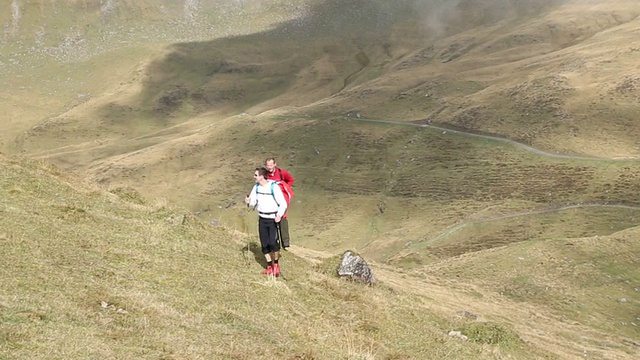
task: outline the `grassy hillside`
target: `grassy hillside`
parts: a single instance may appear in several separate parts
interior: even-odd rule
[[[462,257],[427,267],[429,272],[474,282],[484,288],[491,289],[506,297],[522,303],[534,304],[549,310],[570,323],[584,325],[610,333],[619,334],[627,338],[626,342],[636,340],[640,332],[637,327],[639,290],[637,286],[639,278],[636,233],[635,228],[606,236],[563,238],[550,236],[541,240],[528,240],[513,246],[502,248],[476,255]]]
[[[246,253],[247,238],[219,227],[213,227],[196,219],[186,210],[168,205],[160,199],[149,202],[130,189],[119,188],[108,191],[63,175],[58,169],[45,163],[2,156],[0,160],[3,227],[0,236],[5,266],[0,277],[3,292],[0,301],[0,358],[14,359],[77,358],[220,358],[228,359],[285,358],[290,359],[439,358],[445,356],[453,358],[556,358],[540,348],[523,342],[507,321],[494,321],[489,313],[482,321],[459,318],[453,309],[440,310],[449,305],[382,283],[372,289],[332,277],[339,258],[330,258],[319,266],[291,253],[285,254],[283,262],[284,278],[276,281],[260,276],[261,265],[254,258],[256,244]],[[475,342],[464,342],[446,335],[450,329],[465,329]],[[482,337],[496,335],[489,340]]]
[[[635,0],[587,1],[516,0],[450,1],[198,1],[15,1],[0,4],[0,22],[5,28],[0,46],[0,103],[6,111],[0,141],[3,151],[32,159],[2,158],[2,256],[20,265],[4,271],[0,358],[46,358],[46,349],[55,349],[55,357],[248,358],[274,353],[279,358],[475,358],[633,358],[638,354],[637,228],[640,209],[638,159],[638,36],[640,11]],[[260,265],[243,248],[255,235],[255,220],[242,204],[253,169],[271,155],[297,178],[291,216],[294,249],[286,257],[289,281],[270,283],[259,276]],[[327,271],[342,250],[354,249],[373,262],[382,285],[371,289],[333,279]],[[459,328],[479,342],[458,342],[445,334]],[[464,309],[478,314],[476,319],[456,314]]]
[[[0,96],[0,101],[7,110],[5,117],[6,130],[0,137],[2,148],[13,153],[24,150],[23,137],[37,136],[44,127],[55,132],[45,140],[42,148],[55,147],[76,139],[94,139],[96,130],[110,136],[122,136],[123,131],[105,115],[92,113],[99,107],[115,107],[122,111],[129,108],[114,101],[114,96],[135,92],[136,79],[141,79],[148,62],[165,54],[162,47],[175,43],[244,35],[269,29],[273,25],[292,18],[303,16],[306,8],[303,1],[274,1],[267,4],[255,0],[233,1],[177,1],[79,0],[36,1],[12,0],[0,3],[0,22],[4,30],[0,43],[0,80],[5,90]],[[85,126],[88,121],[91,125],[91,131],[82,131],[69,137],[70,130]],[[82,108],[78,124],[69,113],[78,107]],[[157,128],[150,125],[146,131]],[[142,113],[134,118],[146,117]]]
[[[11,130],[4,140],[6,150],[34,152],[79,143],[89,147],[96,141],[128,138],[185,122],[198,114],[207,113],[211,121],[243,112],[255,114],[268,110],[323,117],[358,112],[367,117],[402,121],[425,119],[474,131],[489,132],[554,151],[608,157],[637,157],[635,118],[638,112],[635,85],[635,36],[638,12],[632,1],[599,2],[543,1],[525,5],[518,1],[497,0],[477,3],[460,2],[446,6],[437,2],[404,1],[392,6],[373,0],[347,4],[339,2],[303,2],[299,4],[262,6],[250,1],[242,9],[229,2],[202,2],[195,8],[141,3],[113,2],[115,8],[70,7],[79,13],[47,11],[48,4],[25,6],[19,22],[7,18],[6,23],[16,25],[16,33],[8,32],[5,48],[16,51],[4,64],[12,91],[4,101],[25,104],[10,111]],[[81,17],[90,30],[81,30],[76,40],[62,50],[70,59],[62,60],[47,53],[48,42],[37,43],[30,25]],[[24,97],[35,93],[41,103],[31,112]],[[207,23],[217,24],[214,28],[201,28]],[[149,14],[136,21],[136,13]],[[170,15],[166,20],[158,21],[161,14]],[[52,38],[65,35],[50,31]],[[181,37],[191,42],[176,43]],[[613,121],[593,121],[605,117]],[[38,126],[19,134],[40,121]]]
[[[215,219],[244,231],[242,198],[251,185],[249,178],[255,164],[260,164],[264,156],[289,148],[287,156],[278,160],[297,177],[296,198],[291,209],[294,234],[298,242],[316,249],[353,247],[381,261],[412,247],[406,243],[423,243],[440,236],[455,226],[466,225],[465,232],[452,243],[463,240],[482,243],[478,250],[534,238],[540,233],[555,236],[590,236],[607,234],[636,225],[638,172],[635,161],[557,158],[536,154],[499,141],[462,136],[429,129],[387,124],[366,124],[340,118],[326,120],[267,118],[247,115],[226,119],[181,139],[189,144],[174,140],[138,150],[131,154],[98,160],[102,148],[65,153],[76,164],[94,158],[92,171],[97,181],[106,183],[149,184],[145,192],[184,204],[207,220]],[[166,191],[167,173],[178,174],[170,183],[171,191]],[[486,226],[486,233],[471,225],[477,222]],[[521,219],[521,231],[512,230],[512,225]],[[575,211],[560,211],[567,206],[577,206]],[[482,222],[487,220],[503,218],[504,222]],[[468,251],[468,247],[459,247],[458,253]],[[133,143],[120,143],[123,149]]]

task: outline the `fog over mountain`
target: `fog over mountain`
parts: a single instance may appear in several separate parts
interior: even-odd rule
[[[422,30],[437,35],[445,34],[451,22],[463,22],[470,26],[483,22],[497,21],[515,13],[528,14],[535,12],[546,6],[562,4],[567,0],[486,0],[482,1],[456,0],[402,0],[391,2],[372,0],[349,1],[349,11],[336,13],[321,14],[346,1],[279,0],[266,2],[257,0],[189,0],[179,1],[161,0],[157,1],[109,0],[65,0],[39,1],[11,0],[0,5],[0,22],[3,28],[2,45],[11,45],[21,41],[25,45],[54,46],[95,36],[101,41],[125,41],[129,39],[168,40],[172,35],[175,41],[205,40],[209,38],[244,34],[288,21],[293,21],[301,27],[312,26],[341,27],[347,25],[350,31],[367,30],[371,21],[392,21],[415,16],[422,19]],[[58,25],[65,23],[65,19],[73,20],[74,25],[67,27]],[[320,24],[310,19],[328,15]],[[166,26],[173,26],[176,34],[170,35],[166,30]]]

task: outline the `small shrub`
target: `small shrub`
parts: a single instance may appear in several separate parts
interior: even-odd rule
[[[339,277],[337,273],[338,268],[339,268],[341,263],[342,255],[338,254],[330,257],[326,259],[320,264],[316,265],[316,271],[329,276],[338,278]]]
[[[110,190],[110,193],[117,195],[120,198],[125,201],[140,205],[144,205],[145,201],[144,197],[135,189],[130,187],[120,187]]]
[[[510,328],[506,325],[488,322],[475,322],[464,325],[460,330],[462,334],[466,335],[471,342],[496,345],[507,347],[515,347],[523,344],[523,342],[517,334]]]

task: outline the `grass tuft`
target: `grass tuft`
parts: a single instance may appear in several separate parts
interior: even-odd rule
[[[463,335],[466,335],[471,342],[493,345],[499,346],[503,348],[512,348],[524,346],[524,343],[520,337],[508,325],[489,322],[473,322],[462,326],[460,330]]]

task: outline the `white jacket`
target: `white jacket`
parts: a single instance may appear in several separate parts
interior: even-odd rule
[[[256,208],[260,217],[273,219],[277,216],[281,217],[285,214],[287,207],[286,199],[279,186],[273,180],[268,180],[266,185],[262,186],[263,185],[256,184],[249,195],[249,207]]]

